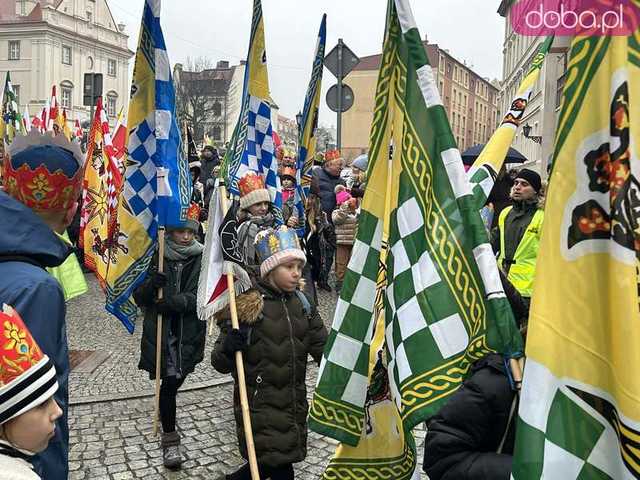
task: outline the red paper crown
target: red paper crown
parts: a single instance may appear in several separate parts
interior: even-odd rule
[[[282,177],[287,176],[293,178],[295,181],[296,177],[296,171],[295,167],[289,166],[285,166],[287,167],[283,167],[281,175]]]
[[[193,220],[197,222],[199,222],[201,210],[201,207],[196,203],[192,203],[189,207],[187,211],[187,220]]]
[[[3,337],[0,347],[0,388],[12,382],[25,373],[36,364],[43,360],[44,355],[19,315],[14,309],[4,304],[1,312],[0,310],[0,324],[2,325]]]
[[[331,150],[328,150],[325,154],[325,159],[324,157],[325,162],[328,162],[333,160],[342,159],[341,154],[339,150],[335,149]]]
[[[27,136],[17,136],[11,145],[9,152],[4,155],[3,173],[5,180],[5,191],[10,195],[33,210],[40,211],[64,211],[69,209],[78,198],[82,187],[83,169],[79,167],[73,177],[68,177],[63,171],[59,169],[52,172],[44,163],[33,169],[24,162],[14,169],[10,159],[29,147],[50,145],[62,148],[70,152],[81,167],[83,163],[83,158],[78,146],[69,142],[63,135],[53,136],[49,133],[43,135],[33,129]]]
[[[265,186],[263,178],[255,172],[249,170],[238,182],[238,188],[240,192],[240,196],[243,197],[252,192],[258,190],[265,189]]]

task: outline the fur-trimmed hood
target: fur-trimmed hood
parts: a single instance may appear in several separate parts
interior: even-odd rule
[[[236,297],[236,307],[239,323],[244,324],[251,325],[257,322],[263,309],[265,296],[280,296],[288,294],[277,291],[265,282],[259,282],[258,286],[251,289]],[[215,315],[216,322],[220,324],[231,319],[229,305]],[[297,284],[300,291],[304,291],[305,282],[302,277]]]

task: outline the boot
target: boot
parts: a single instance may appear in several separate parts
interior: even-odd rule
[[[180,436],[175,430],[174,432],[162,433],[161,440],[161,444],[163,451],[163,465],[169,469],[180,469],[183,461],[182,455],[180,449]]]

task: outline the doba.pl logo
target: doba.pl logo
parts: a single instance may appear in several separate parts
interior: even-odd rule
[[[514,31],[519,34],[529,36],[546,36],[550,35],[563,36],[625,36],[632,35],[640,26],[640,2],[636,0],[518,0],[511,9],[510,20]]]

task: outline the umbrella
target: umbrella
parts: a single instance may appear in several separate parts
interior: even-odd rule
[[[471,147],[461,154],[464,165],[472,165],[485,147],[485,144],[479,144]],[[519,152],[513,148],[509,148],[507,155],[504,162],[505,164],[510,163],[524,163],[528,160]]]

